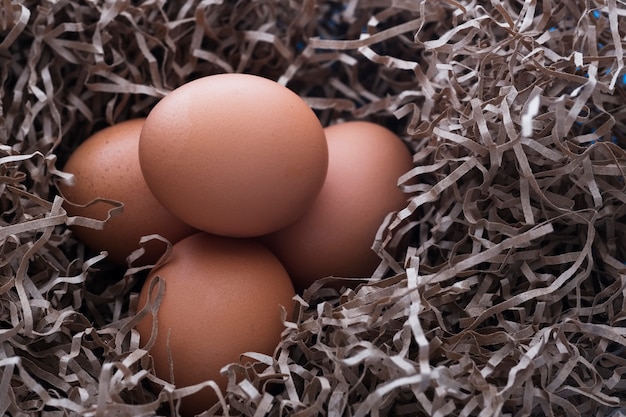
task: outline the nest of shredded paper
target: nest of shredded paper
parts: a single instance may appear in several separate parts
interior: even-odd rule
[[[302,294],[273,357],[256,354],[257,364],[225,367],[231,383],[207,415],[330,416],[400,415],[423,416],[625,416],[626,380],[626,266],[625,188],[626,144],[624,69],[626,6],[614,0],[546,2],[522,1],[487,2],[360,0],[295,0],[142,2],[1,0],[0,9],[0,202],[2,209],[0,236],[0,412],[4,415],[176,415],[177,399],[208,384],[178,388],[156,378],[135,333],[137,292],[147,268],[113,268],[103,256],[88,252],[72,235],[54,185],[66,156],[91,133],[109,124],[144,115],[166,92],[195,77],[222,72],[257,73],[287,85],[307,100],[325,125],[341,119],[367,119],[386,125],[403,138],[414,153],[415,168],[400,179],[410,201],[404,210],[389,215],[372,246],[381,256],[380,268],[357,288],[338,292],[324,279]],[[153,394],[147,381],[163,388]]]

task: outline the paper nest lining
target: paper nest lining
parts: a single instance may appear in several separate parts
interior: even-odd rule
[[[404,139],[414,154],[415,168],[399,180],[409,199],[406,208],[386,218],[372,247],[382,256],[379,269],[356,289],[338,293],[323,280],[302,294],[273,357],[252,354],[258,363],[225,367],[231,384],[207,415],[332,416],[626,416],[626,363],[624,181],[626,133],[623,54],[626,8],[616,0],[579,2],[358,1],[238,1],[144,2],[135,7],[127,2],[21,2],[6,0],[0,6],[0,201],[3,209],[0,232],[0,412],[4,415],[175,415],[177,399],[213,382],[178,388],[156,378],[133,326],[146,311],[136,314],[137,290],[148,268],[116,269],[77,243],[66,226],[74,220],[99,228],[94,219],[68,219],[52,184],[65,176],[59,169],[73,148],[99,127],[144,114],[164,94],[189,79],[218,72],[258,73],[290,86],[310,103],[325,125],[341,119],[367,119],[389,126]],[[149,380],[163,387],[157,396],[147,388]]]

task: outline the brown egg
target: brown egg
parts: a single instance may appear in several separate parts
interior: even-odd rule
[[[325,129],[329,150],[329,165],[326,181],[318,197],[309,211],[295,223],[267,237],[267,243],[284,265],[291,277],[297,290],[302,291],[316,280],[327,276],[346,277],[370,277],[381,259],[371,248],[377,230],[388,213],[404,208],[407,198],[397,185],[398,178],[412,167],[412,157],[408,149],[393,132],[377,124],[357,121],[333,125]]]
[[[156,374],[162,379],[169,380],[168,342],[173,364],[174,381],[177,387],[187,386],[213,379],[223,390],[228,380],[220,374],[220,369],[225,365],[245,360],[241,355],[247,352],[257,352],[271,355],[279,342],[284,326],[281,320],[281,305],[291,314],[295,292],[289,277],[277,258],[264,246],[253,240],[242,240],[199,233],[182,240],[174,245],[171,257],[164,265],[151,272],[140,294],[139,303],[140,308],[147,303],[151,279],[158,275],[165,281],[165,295],[158,311],[158,331],[155,344],[149,351],[153,357]],[[184,398],[181,404],[183,413],[187,415],[200,412],[210,407],[216,400],[213,389],[207,388],[190,397]],[[152,326],[152,316],[148,315],[137,326],[143,345],[149,340]]]
[[[69,202],[80,205],[84,205],[97,198],[104,198],[122,202],[124,206],[122,214],[110,219],[102,231],[80,226],[73,226],[72,230],[83,243],[97,251],[108,250],[110,260],[123,266],[129,253],[140,247],[139,240],[143,235],[158,234],[174,242],[196,231],[173,216],[154,198],[143,179],[139,165],[138,154],[138,143],[144,119],[134,119],[111,126],[96,133],[81,144],[72,154],[62,170],[75,175],[75,184],[71,186],[67,184],[59,184],[59,191]],[[65,208],[71,216],[81,216],[104,220],[111,205],[99,203],[84,208],[71,204],[66,204]],[[156,241],[153,245],[147,245],[148,253],[140,260],[146,263],[155,261],[164,246]]]
[[[309,208],[323,184],[328,164],[328,152],[322,126],[311,108],[296,94],[278,83],[258,76],[242,74],[221,74],[201,78],[185,84],[171,92],[152,109],[142,132],[139,149],[141,167],[147,184],[161,203],[178,217],[196,228],[219,235],[238,237],[258,236],[275,231],[294,221]]]

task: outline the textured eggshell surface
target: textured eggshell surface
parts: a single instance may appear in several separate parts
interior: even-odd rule
[[[329,166],[325,183],[318,197],[309,211],[295,223],[267,237],[266,242],[285,266],[292,278],[297,290],[301,291],[318,279],[328,276],[345,277],[371,277],[381,258],[371,249],[376,234],[386,215],[405,207],[408,198],[397,186],[399,177],[412,168],[412,157],[407,147],[393,132],[379,125],[370,122],[356,121],[332,125],[325,129],[329,150]]]
[[[225,236],[242,237],[258,236],[275,231],[293,222],[308,209],[319,192],[325,179],[328,162],[328,151],[322,126],[314,112],[302,99],[289,89],[273,81],[258,76],[242,74],[220,74],[200,78],[178,87],[161,100],[150,112],[141,135],[139,150],[141,167],[148,186],[163,205],[185,222],[204,231]]]
[[[140,247],[139,241],[143,235],[160,234],[173,243],[195,232],[193,228],[178,220],[159,203],[151,193],[144,180],[140,169],[138,155],[138,144],[144,119],[140,118],[126,121],[110,126],[97,132],[79,145],[65,164],[63,170],[75,176],[75,185],[59,184],[59,190],[68,201],[76,205],[66,204],[65,208],[71,216],[82,216],[102,220],[107,219],[107,213],[113,206],[102,203],[97,203],[84,208],[77,205],[84,205],[98,198],[110,199],[124,204],[123,211],[120,215],[111,218],[102,230],[79,226],[71,227],[77,238],[96,251],[107,251],[111,260],[118,264],[125,264],[127,255]],[[148,253],[142,261],[153,262],[163,250],[164,244],[147,245]]]
[[[266,247],[251,239],[237,239],[214,236],[204,233],[198,233],[187,238],[174,245],[171,256],[166,263],[151,272],[142,289],[138,304],[141,309],[148,302],[151,280],[158,275],[165,283],[164,297],[157,314],[158,322],[156,341],[150,350],[158,377],[170,381],[168,345],[172,355],[174,379],[178,388],[213,379],[223,390],[226,385],[226,378],[220,375],[220,369],[227,364],[240,362],[240,356],[247,352],[257,352],[271,355],[278,343],[284,326],[281,320],[281,305],[291,314],[295,292],[289,277],[280,263]],[[213,390],[207,388],[194,396],[183,399],[182,410],[186,416],[209,408],[216,399]],[[153,321],[150,313],[137,325],[143,347],[150,338]]]

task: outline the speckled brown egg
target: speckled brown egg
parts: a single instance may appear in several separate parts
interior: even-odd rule
[[[371,248],[378,230],[387,214],[405,207],[407,197],[399,188],[397,184],[399,177],[412,168],[412,157],[407,147],[393,132],[377,124],[361,121],[338,123],[325,129],[329,150],[329,165],[326,181],[318,197],[309,211],[295,223],[267,237],[267,243],[284,265],[294,281],[297,290],[302,291],[318,279],[328,276],[345,277],[370,277],[381,260]]]
[[[243,74],[220,74],[200,78],[180,86],[165,97],[150,111],[141,135],[139,150],[141,167],[148,186],[163,205],[183,221],[206,232],[233,237],[250,237],[270,233],[292,223],[308,209],[321,189],[327,170],[328,152],[322,126],[312,109],[295,93],[274,81],[258,76]]]
[[[219,373],[222,367],[231,363],[250,361],[241,355],[247,352],[256,352],[271,355],[278,344],[284,327],[281,318],[281,305],[291,314],[295,292],[290,279],[282,265],[266,247],[251,239],[236,239],[210,235],[202,232],[186,238],[174,245],[171,256],[166,263],[151,272],[141,292],[138,304],[141,309],[148,301],[151,279],[159,275],[165,283],[165,293],[157,314],[158,320],[157,333],[154,345],[149,347],[157,376],[170,382],[168,347],[171,353],[175,386],[180,388],[213,379],[224,390],[228,379]],[[191,415],[209,408],[216,400],[213,389],[207,388],[182,400],[181,409],[184,415]],[[147,315],[136,327],[140,334],[143,347],[150,338],[153,322],[152,315]]]
[[[78,207],[98,198],[114,200],[124,204],[123,213],[110,219],[102,230],[79,226],[71,227],[75,234],[84,244],[96,251],[108,251],[110,260],[123,266],[129,254],[140,247],[139,241],[143,235],[160,234],[173,243],[196,231],[173,216],[156,200],[145,183],[140,169],[138,155],[138,144],[144,118],[125,121],[106,128],[97,132],[76,148],[62,170],[75,175],[75,185],[59,184],[59,190],[66,199],[73,204],[64,204],[70,216],[82,216],[102,220],[106,218],[111,205],[100,203],[84,207]],[[155,261],[162,251],[163,244],[156,242],[146,245],[147,253],[139,260],[146,263]]]

